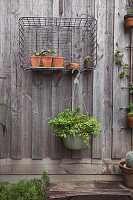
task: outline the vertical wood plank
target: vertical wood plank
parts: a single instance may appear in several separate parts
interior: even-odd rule
[[[114,73],[113,88],[113,103],[114,101],[113,110],[113,134],[112,157],[114,158],[118,158],[125,157],[125,155],[131,148],[131,132],[128,128],[126,123],[127,115],[126,108],[128,104],[128,95],[129,95],[128,91],[128,80],[120,80],[119,75],[120,71],[117,65],[115,65],[114,68],[113,75]],[[114,48],[117,49],[117,48],[121,49],[124,54],[124,58],[125,62],[129,63],[128,57],[128,53],[125,47],[129,45],[129,37],[128,33],[124,32],[123,22],[124,16],[126,12],[126,1],[122,0],[124,1],[115,1],[115,19],[114,28],[115,32],[114,43]],[[127,89],[121,89],[123,88],[127,88]]]
[[[9,106],[10,106],[11,87],[10,86],[10,72],[11,74],[10,65],[10,19],[10,2],[2,0],[1,2],[0,0],[0,77],[5,77],[4,79],[0,79],[0,103],[3,103]],[[0,124],[0,156],[1,158],[5,158],[10,156],[10,147],[11,127],[11,115],[10,108],[2,107],[0,107],[0,123],[4,125],[6,128],[5,132]]]
[[[47,140],[49,143],[49,131],[47,123],[50,116],[49,116],[51,112],[49,109],[50,109],[51,102],[49,99],[49,95],[46,93],[49,92],[49,88],[51,91],[51,76],[47,76],[49,77],[49,79],[42,73],[36,73],[31,75],[33,79],[32,86],[32,159],[42,159],[45,155],[45,157],[48,156],[49,152],[49,147],[51,147],[47,144]],[[47,17],[48,15],[48,17],[52,16],[52,1],[47,1],[49,0],[44,1],[42,0],[38,2],[37,0],[33,0],[32,7],[33,7],[33,11],[34,16]],[[46,91],[46,87],[42,86],[47,85],[48,89]],[[38,46],[38,48],[42,48],[42,46]],[[46,107],[46,109],[42,109],[44,108],[42,106]],[[43,98],[41,97],[45,97],[45,100]],[[44,104],[45,101],[45,105]]]
[[[100,137],[94,138],[93,145],[93,158],[100,158],[102,157],[111,158],[111,150],[112,128],[112,72],[114,55],[113,51],[113,41],[114,37],[113,33],[114,31],[113,26],[114,26],[113,22],[114,12],[114,1],[109,2],[102,0],[104,1],[96,1],[95,11],[98,24],[98,62],[96,70],[94,74],[94,85],[93,89],[94,93],[93,106],[94,116],[98,117],[102,124],[102,133]]]
[[[31,158],[32,156],[32,75],[31,71],[24,71],[23,69],[22,74],[22,100],[21,119],[21,137],[22,147],[21,149],[22,157],[27,158]],[[19,8],[20,12],[20,16],[33,16],[32,7],[32,2],[26,1],[28,0],[23,0],[20,5]],[[27,60],[29,60],[29,52],[26,51],[29,51],[29,46],[31,45],[31,41],[32,37],[31,38],[32,32],[28,29],[26,34],[29,39],[27,43],[25,38],[25,52]],[[26,9],[29,8],[28,10]],[[25,67],[27,67],[26,65]]]
[[[43,157],[51,157],[51,148],[52,150],[51,143],[51,130],[49,126],[48,127],[48,122],[51,118],[52,114],[52,108],[51,110],[52,100],[51,96],[52,86],[52,80],[51,82],[52,77],[51,73],[46,73],[44,72],[42,76],[42,97],[41,95],[42,100],[42,104],[41,109],[43,110],[42,113],[42,143]]]
[[[44,78],[41,73],[36,73],[36,72],[32,74],[33,81],[32,82],[32,97],[33,95],[32,102],[32,159],[42,159],[43,155],[42,150],[43,146],[42,139],[42,100],[43,102],[42,95],[42,84],[43,80],[42,79]]]
[[[62,16],[63,14],[63,10],[64,6],[63,6],[64,4],[64,0],[59,0],[59,16]]]
[[[72,76],[71,72],[67,72],[69,73],[63,73],[62,80],[62,87],[61,98],[61,102],[60,107],[61,105],[61,110],[64,111],[64,109],[68,108],[71,109],[72,97],[72,87],[71,89],[72,83]],[[72,154],[71,150],[67,149],[64,145],[62,141],[61,150],[61,158],[63,159],[67,158],[71,158],[71,152]]]
[[[84,78],[83,74],[79,74],[75,77],[76,76],[73,76],[72,83],[72,108],[73,110],[79,107],[81,110],[82,113],[83,111],[83,97],[82,93],[84,93],[84,90],[87,86],[87,81],[84,86],[83,84],[83,80]],[[81,5],[81,3],[82,2],[73,0],[72,3],[72,17],[87,17],[87,8],[88,4],[86,0],[83,1]],[[77,58],[78,59],[80,51],[78,50],[81,49],[83,50],[82,43],[81,31],[77,30],[79,29],[74,29],[73,32],[73,59],[76,63]],[[82,151],[72,151],[72,158],[82,158]],[[80,59],[82,59],[82,54],[81,57]],[[78,43],[78,47],[77,45]],[[82,65],[81,67],[83,67]]]
[[[83,106],[82,107],[82,111],[85,112],[87,111],[90,115],[91,117],[93,114],[93,71],[87,71],[89,72],[84,72],[82,76],[83,76],[82,81],[82,86],[83,84],[82,91],[82,97],[83,103],[82,101]],[[87,0],[86,1],[86,12],[87,16],[95,17],[95,1]],[[82,157],[85,158],[91,158],[92,150],[92,143],[91,141],[91,146],[88,148],[84,150],[82,150]],[[83,47],[84,55],[86,55],[86,52],[90,52],[90,48],[89,41],[87,41],[87,48],[86,45],[86,41],[83,41]],[[86,38],[87,40],[87,37]]]
[[[12,129],[11,148],[11,157],[15,159],[20,159],[21,157],[21,114],[21,103],[22,75],[22,69],[19,68],[18,44],[16,41],[18,41],[19,31],[18,33],[18,29],[19,11],[20,1],[11,1],[11,44],[11,104],[13,108],[12,109]]]

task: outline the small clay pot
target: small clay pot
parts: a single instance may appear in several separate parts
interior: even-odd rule
[[[86,61],[85,59],[84,64],[84,68],[92,68],[93,66],[93,62],[91,61]]]
[[[130,128],[133,128],[133,118],[129,117],[128,118],[128,124]]]
[[[127,187],[133,189],[133,168],[130,168],[126,167],[126,162],[127,161],[123,160],[119,162],[119,167],[121,170],[123,178],[123,184]]]
[[[53,57],[53,66],[59,68],[63,66],[64,62],[64,57]]]
[[[124,16],[124,24],[125,28],[132,28],[133,26],[133,14],[128,14]]]
[[[32,67],[36,67],[35,68],[40,66],[41,58],[41,56],[31,56],[30,58],[32,66]]]
[[[42,56],[42,62],[44,67],[48,68],[52,66],[52,56]]]

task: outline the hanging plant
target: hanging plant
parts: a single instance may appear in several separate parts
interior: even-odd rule
[[[48,124],[52,127],[56,136],[59,137],[63,138],[64,143],[66,147],[70,149],[79,150],[88,146],[90,146],[90,142],[91,136],[98,136],[100,133],[100,129],[101,125],[96,118],[92,117],[89,117],[89,119],[87,114],[78,114],[80,110],[78,108],[76,111],[72,111],[68,109],[65,109],[64,112],[58,113],[57,117],[51,120],[50,120]]]
[[[120,49],[116,49],[115,52],[115,61],[116,65],[118,65],[121,69],[122,70],[119,74],[119,76],[121,79],[125,79],[128,75],[126,71],[128,68],[128,64],[124,62],[123,58],[124,56],[124,55],[121,51]]]

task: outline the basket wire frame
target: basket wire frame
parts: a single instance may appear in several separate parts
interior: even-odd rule
[[[34,51],[46,50],[46,48],[53,49],[56,51],[56,55],[64,57],[64,66],[72,62],[80,63],[82,70],[84,67],[84,57],[88,54],[92,56],[93,60],[93,65],[91,69],[95,69],[97,62],[97,23],[96,19],[92,18],[57,18],[35,17],[23,17],[19,19],[19,45],[20,65],[25,69],[31,69],[30,56],[34,55]]]

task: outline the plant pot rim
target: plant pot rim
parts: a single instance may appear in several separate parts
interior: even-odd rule
[[[128,117],[128,120],[132,120],[133,122],[133,117]]]
[[[52,58],[57,59],[59,58],[64,59],[64,57],[59,56],[55,56]]]
[[[119,163],[119,168],[124,172],[128,173],[133,174],[133,168],[126,167],[125,164],[126,164],[126,160],[121,160]]]
[[[35,58],[40,57],[42,56],[33,56],[35,55],[29,57],[32,58],[37,57]]]
[[[52,58],[52,56],[40,56],[43,58]]]
[[[133,18],[133,14],[127,14],[124,16],[124,20],[125,20],[129,18]]]

